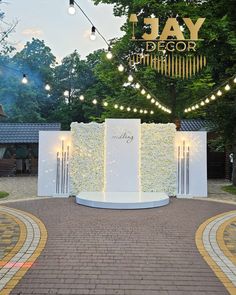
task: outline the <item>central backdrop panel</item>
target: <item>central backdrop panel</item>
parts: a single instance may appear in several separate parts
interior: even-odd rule
[[[140,158],[139,154],[140,148],[140,128],[141,124],[140,119],[107,119],[105,125],[105,187],[105,191],[110,192],[135,192],[140,191]]]

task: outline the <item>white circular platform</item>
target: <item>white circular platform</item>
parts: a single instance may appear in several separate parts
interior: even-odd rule
[[[79,204],[91,207],[99,208],[112,209],[141,209],[159,207],[169,204],[169,197],[166,193],[158,192],[81,192],[76,198],[76,203]]]

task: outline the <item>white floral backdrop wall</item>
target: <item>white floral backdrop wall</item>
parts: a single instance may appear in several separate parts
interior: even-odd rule
[[[102,191],[104,186],[104,124],[100,124],[92,122],[88,124],[80,123],[71,123],[71,133],[72,152],[70,166],[70,172],[72,191],[73,194],[77,194],[82,191]]]
[[[141,127],[141,187],[142,191],[162,192],[166,192],[170,195],[176,195],[176,164],[174,152],[174,145],[176,130],[175,124],[148,124],[144,123]]]
[[[141,149],[140,163],[141,173],[141,190],[145,192],[165,192],[171,195],[176,195],[176,164],[174,152],[174,145],[176,130],[175,124],[147,124],[145,123],[141,125],[141,141],[140,145]],[[87,124],[79,123],[71,123],[71,130],[72,134],[71,138],[72,146],[72,151],[70,167],[71,186],[73,194],[77,194],[82,191],[103,191],[104,187],[104,147],[105,124],[91,123]]]

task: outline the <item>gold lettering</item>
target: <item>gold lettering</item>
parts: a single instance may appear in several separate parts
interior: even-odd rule
[[[146,50],[147,52],[151,52],[155,50],[156,48],[156,44],[153,42],[146,42]]]
[[[173,37],[175,36],[177,40],[183,40],[185,39],[182,32],[181,31],[180,27],[176,19],[174,18],[168,18],[168,19],[166,23],[162,33],[160,37],[160,40],[164,40],[168,39],[169,36]]]
[[[159,33],[159,19],[157,18],[144,18],[144,24],[148,25],[149,23],[151,28],[151,32],[150,34],[144,33],[142,36],[143,39],[146,40],[154,40],[158,37]]]
[[[189,41],[188,44],[188,51],[196,51],[196,43],[192,41]]]
[[[181,52],[185,51],[187,46],[185,42],[180,42],[182,41],[176,43],[176,50]],[[180,45],[184,45],[183,46],[181,49]]]
[[[183,18],[184,21],[190,32],[190,39],[193,40],[198,40],[198,33],[200,28],[204,22],[205,20],[205,18],[199,18],[195,24],[194,24],[190,18]]]
[[[158,51],[162,51],[165,50],[165,41],[162,41],[158,42]]]
[[[173,46],[175,46],[175,42],[171,41],[169,42],[167,42],[166,47],[167,50],[171,52],[175,51],[175,47]]]

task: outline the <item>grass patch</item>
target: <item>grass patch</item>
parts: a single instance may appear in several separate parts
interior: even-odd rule
[[[236,195],[236,186],[232,185],[226,185],[228,186],[223,186],[222,189],[223,191]]]
[[[7,197],[8,195],[9,197],[9,193],[8,193],[4,191],[0,191],[0,199],[3,198]]]

